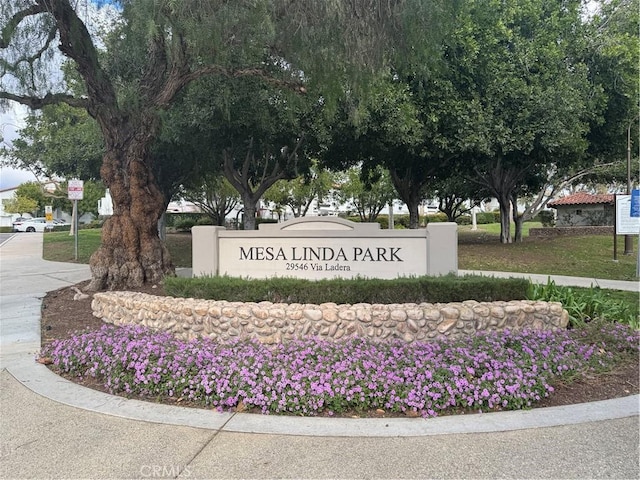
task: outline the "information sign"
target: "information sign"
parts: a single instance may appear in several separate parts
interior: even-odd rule
[[[616,218],[615,233],[618,235],[632,235],[639,234],[640,230],[640,216],[631,216],[631,207],[632,199],[631,195],[616,195]]]
[[[51,221],[52,223],[53,219],[52,206],[45,206],[45,214],[46,222],[50,223]]]
[[[81,180],[73,179],[68,181],[68,199],[73,200],[83,200],[83,181]]]
[[[635,218],[636,217],[640,217],[640,190],[635,188],[632,192],[631,197],[630,216]]]

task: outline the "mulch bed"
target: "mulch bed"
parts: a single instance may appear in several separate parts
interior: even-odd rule
[[[640,393],[640,364],[636,361],[618,367],[611,371],[589,376],[585,376],[568,383],[553,383],[555,390],[552,395],[538,403],[535,407],[545,407],[558,406],[616,398]],[[73,300],[77,293],[74,289],[67,287],[47,293],[43,300],[41,326],[42,346],[56,339],[63,339],[72,336],[74,332],[99,329],[105,324],[92,315],[91,304],[91,298],[87,299]],[[160,286],[147,286],[138,290],[145,293],[157,295],[164,295],[164,289]],[[84,380],[69,378],[74,381],[90,388],[105,391],[102,387],[90,379]],[[81,290],[89,282],[85,282],[74,286]],[[380,416],[380,412],[372,412],[370,416]],[[156,398],[147,400],[158,401]]]

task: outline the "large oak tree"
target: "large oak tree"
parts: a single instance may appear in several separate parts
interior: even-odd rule
[[[153,171],[154,157],[152,149],[161,127],[161,112],[171,107],[185,87],[198,78],[214,75],[232,77],[252,76],[288,88],[302,90],[302,80],[341,79],[333,83],[342,85],[345,75],[351,78],[356,71],[370,72],[386,61],[392,44],[395,52],[405,51],[412,55],[425,51],[425,40],[435,28],[434,17],[440,17],[443,8],[434,0],[353,0],[341,2],[292,2],[287,0],[217,1],[124,0],[118,3],[121,17],[116,29],[105,42],[106,52],[100,52],[95,40],[70,0],[16,0],[2,3],[0,9],[0,66],[1,72],[0,99],[21,103],[35,110],[59,102],[84,109],[98,122],[105,148],[100,170],[102,180],[110,190],[114,204],[114,215],[104,224],[101,245],[91,258],[91,290],[136,287],[148,282],[157,282],[174,271],[167,249],[158,237],[157,226],[166,202]],[[75,66],[85,93],[73,96],[68,88],[57,88],[51,80],[51,61],[60,53]],[[264,67],[265,56],[285,59],[292,67],[275,74]],[[304,77],[293,73],[304,71]]]

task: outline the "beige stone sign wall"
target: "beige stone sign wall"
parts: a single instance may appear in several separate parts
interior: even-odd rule
[[[193,276],[220,275],[248,278],[291,277],[309,279],[351,278],[358,277],[391,279],[406,276],[439,275],[457,272],[457,225],[453,223],[436,223],[428,225],[427,229],[407,230],[381,230],[378,223],[357,223],[334,217],[305,217],[277,224],[261,224],[257,231],[227,230],[223,227],[197,226],[192,228],[193,250]]]

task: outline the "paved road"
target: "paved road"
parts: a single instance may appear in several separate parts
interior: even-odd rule
[[[640,478],[639,449],[638,397],[578,406],[429,419],[310,419],[239,414],[227,414],[144,403],[105,395],[65,381],[32,360],[39,345],[39,300],[46,291],[85,280],[90,275],[86,266],[47,262],[41,260],[42,234],[16,237],[0,247],[0,453],[0,478],[449,478]]]
[[[0,246],[11,238],[16,234],[14,233],[0,233]]]

